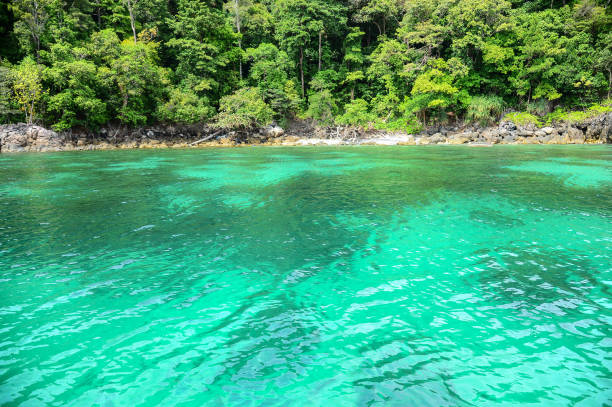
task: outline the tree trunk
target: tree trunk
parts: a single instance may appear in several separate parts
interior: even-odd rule
[[[34,5],[32,12],[33,23],[33,27],[31,27],[32,36],[36,46],[36,60],[39,64],[40,41],[40,37],[38,31],[41,25],[39,13],[39,4],[35,0]]]
[[[612,70],[609,69],[608,71],[609,73],[609,79],[608,94],[607,96],[609,100],[611,98],[612,84]]]
[[[241,34],[241,24],[240,17],[239,4],[239,0],[234,0],[235,16],[235,21],[237,32],[240,36]],[[242,61],[240,58],[239,63],[239,70],[240,80],[244,79],[243,78],[243,74]],[[242,50],[241,39],[239,39],[238,42],[239,47],[242,52]]]
[[[306,96],[305,95],[304,73],[303,66],[303,47],[300,47],[300,56],[299,60],[300,70],[301,81],[302,97]]]
[[[32,98],[31,106],[29,108],[30,112],[29,113],[28,124],[32,124],[33,123],[34,107],[34,98]]]
[[[190,143],[191,146],[196,145],[200,143],[211,139],[221,133],[223,131],[222,129],[217,131],[212,134],[205,137],[194,142]]]
[[[127,107],[128,101],[128,94],[126,89],[123,85],[118,83],[118,85],[120,92],[122,96],[122,109],[124,109]]]
[[[527,103],[531,103],[531,99],[532,87],[530,83],[529,93],[528,94],[528,99]]]
[[[40,63],[39,57],[40,51],[40,39],[37,35],[33,35],[35,43],[36,43],[36,62],[39,63]]]
[[[135,27],[135,23],[133,13],[133,9],[132,0],[127,0],[127,5],[129,13],[131,26],[133,34],[134,43],[136,44],[137,42],[137,37]]]
[[[243,78],[243,74],[242,59],[242,55],[240,55],[239,66],[239,75],[241,81]],[[241,41],[240,39],[238,42],[238,43],[240,50],[242,50]]]
[[[322,39],[323,31],[320,31],[319,34],[319,46],[318,50],[319,54],[318,63],[318,71],[321,71],[322,65],[322,61],[321,63],[322,57]]]
[[[355,100],[354,99],[354,95],[355,87],[354,84],[351,88],[351,101]]]
[[[380,36],[381,34],[382,36],[383,32],[379,24],[375,21],[372,22],[377,26],[379,33]]]

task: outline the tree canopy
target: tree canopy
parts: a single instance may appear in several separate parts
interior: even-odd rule
[[[485,123],[511,109],[543,114],[559,108],[588,107],[612,94],[612,14],[607,0],[258,0],[12,0],[0,7],[0,118],[3,122],[16,121],[39,122],[63,131],[74,128],[96,129],[112,121],[132,126],[154,123],[185,123],[210,122],[222,127],[245,128],[298,117],[309,118],[323,124],[334,123],[404,129],[461,118]]]

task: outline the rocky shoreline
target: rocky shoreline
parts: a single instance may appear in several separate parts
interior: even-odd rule
[[[0,153],[129,149],[228,147],[261,145],[276,146],[337,145],[425,145],[440,144],[486,146],[497,144],[612,144],[612,111],[579,123],[558,123],[541,128],[530,125],[518,126],[511,122],[503,121],[496,126],[483,128],[476,126],[453,126],[432,127],[419,134],[394,133],[350,127],[315,127],[306,122],[293,122],[285,129],[275,126],[244,132],[220,131],[204,125],[180,126],[155,126],[132,129],[117,127],[103,128],[97,133],[75,131],[60,133],[35,125],[17,124],[0,125]]]

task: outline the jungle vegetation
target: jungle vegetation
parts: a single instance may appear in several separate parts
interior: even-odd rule
[[[5,122],[26,121],[48,125],[59,131],[77,128],[96,129],[110,122],[132,126],[156,123],[208,123],[225,128],[246,128],[296,118],[309,118],[320,124],[342,124],[411,131],[425,125],[463,120],[487,124],[514,110],[538,117],[554,112],[561,115],[565,109],[588,109],[610,96],[612,83],[612,18],[610,0],[229,0],[225,2],[212,0],[11,0],[0,5],[0,121]]]

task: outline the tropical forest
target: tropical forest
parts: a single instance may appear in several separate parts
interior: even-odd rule
[[[162,123],[204,123],[223,128],[248,128],[306,118],[320,125],[367,126],[371,128],[415,132],[430,124],[460,121],[489,124],[510,113],[525,120],[568,115],[571,110],[608,110],[612,81],[612,14],[609,0],[233,0],[224,2],[213,0],[11,0],[0,5],[0,119],[5,123],[19,122],[38,123],[57,130],[88,129],[93,131],[112,122],[131,127]]]

